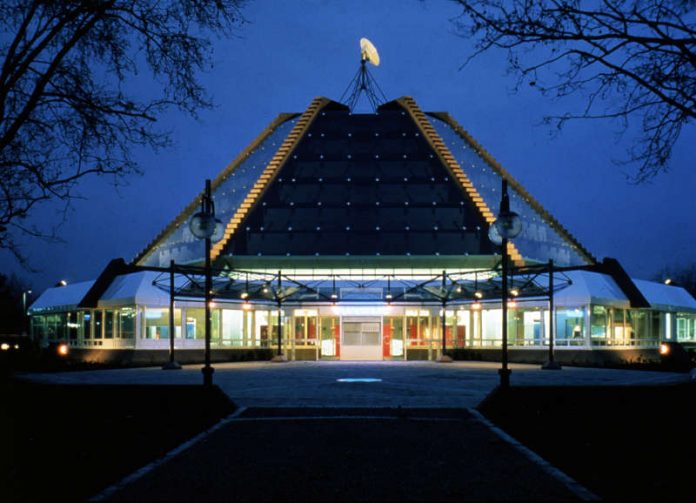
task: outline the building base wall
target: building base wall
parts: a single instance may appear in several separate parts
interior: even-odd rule
[[[70,360],[79,361],[88,363],[121,366],[138,366],[161,365],[169,361],[169,354],[168,350],[118,349],[111,350],[95,349],[71,348],[69,356]],[[266,361],[271,359],[274,353],[272,349],[264,348],[256,349],[211,349],[211,362]],[[204,350],[176,350],[174,359],[181,364],[204,364]]]
[[[620,367],[636,365],[660,365],[661,359],[657,348],[646,348],[642,349],[616,349],[612,350],[598,349],[561,349],[554,352],[554,359],[562,365],[597,367]],[[170,360],[168,350],[118,349],[111,350],[82,348],[70,348],[69,360],[93,364],[115,366],[149,366],[162,365]],[[234,349],[211,349],[211,362],[268,361],[277,353],[273,348],[238,348]],[[456,360],[501,362],[501,349],[472,349],[450,349],[446,353]],[[509,349],[508,354],[509,362],[514,363],[541,364],[548,360],[548,350],[540,349]],[[175,355],[176,361],[182,364],[204,364],[204,350],[176,350]],[[411,350],[407,354],[407,360],[428,361],[428,350]],[[294,360],[316,360],[316,351],[296,351]]]
[[[572,349],[561,349],[554,352],[554,360],[563,365],[597,367],[618,367],[630,365],[660,364],[660,357],[658,348],[645,348],[641,349],[617,349],[613,350],[597,349],[588,350]],[[493,361],[500,362],[502,353],[501,349],[456,349],[446,351],[455,360]],[[540,349],[508,349],[508,361],[515,363],[542,364],[548,361],[548,350]]]

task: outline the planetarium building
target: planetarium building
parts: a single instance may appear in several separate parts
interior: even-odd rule
[[[209,186],[209,191],[198,195],[132,261],[113,260],[96,280],[48,289],[31,307],[32,335],[47,344],[65,340],[74,356],[89,359],[166,360],[172,337],[178,361],[200,360],[205,341],[206,297],[210,312],[210,342],[215,360],[282,356],[292,360],[387,360],[438,359],[444,352],[458,358],[498,358],[505,331],[513,360],[542,361],[552,338],[559,361],[630,361],[655,358],[661,340],[696,343],[696,301],[682,288],[630,278],[615,259],[597,259],[447,113],[423,112],[412,98],[405,97],[377,106],[373,113],[354,114],[347,105],[317,97],[304,112],[280,114]],[[506,206],[518,216],[522,230],[503,241],[494,223]],[[219,223],[209,240],[196,238],[196,218],[213,212]],[[507,320],[503,330],[503,302]]]

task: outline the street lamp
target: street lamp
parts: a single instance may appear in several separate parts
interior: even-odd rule
[[[514,212],[510,211],[509,199],[507,187],[507,180],[502,179],[502,193],[498,217],[489,228],[489,239],[495,244],[502,247],[502,348],[501,369],[499,369],[500,383],[501,388],[505,389],[509,388],[511,372],[508,367],[508,329],[507,325],[508,297],[508,240],[513,239],[519,235],[522,230],[522,223],[520,217]]]
[[[204,365],[202,369],[204,386],[212,386],[214,369],[210,364],[211,322],[212,282],[211,259],[211,245],[213,241],[219,241],[223,236],[223,227],[221,221],[215,217],[215,209],[211,194],[211,183],[208,178],[205,183],[205,191],[201,201],[201,210],[192,216],[189,222],[189,229],[196,238],[205,240],[205,292],[204,296],[205,308],[205,348]]]
[[[32,290],[27,290],[22,292],[22,328],[23,334],[28,333],[28,328],[27,297],[32,294]]]

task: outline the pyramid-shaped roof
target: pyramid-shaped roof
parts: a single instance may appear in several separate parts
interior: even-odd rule
[[[446,113],[423,113],[412,98],[404,97],[381,106],[375,114],[354,114],[345,106],[322,97],[316,98],[302,114],[281,114],[211,183],[216,214],[225,224],[225,238],[213,245],[212,258],[219,264],[230,258],[257,257],[266,261],[285,261],[287,257],[310,260],[345,257],[408,257],[413,260],[429,257],[475,263],[477,258],[494,256],[496,251],[487,236],[499,204],[502,177],[509,181],[511,209],[520,215],[524,223],[523,232],[508,247],[515,264],[554,261],[558,266],[593,264],[596,260],[459,125]],[[188,220],[201,204],[199,195],[133,260],[137,265],[168,266],[171,259],[180,264],[202,262],[203,246],[188,230]]]

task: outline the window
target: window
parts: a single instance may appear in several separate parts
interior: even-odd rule
[[[430,343],[429,310],[418,310],[406,309],[406,323],[407,345],[410,347],[425,347]]]
[[[94,328],[94,339],[102,339],[103,324],[103,320],[102,322],[103,315],[102,311],[98,310],[94,312],[93,322]]]
[[[534,345],[543,345],[542,336],[542,314],[540,310],[535,310],[533,311],[524,311],[522,317],[524,344],[525,346]]]
[[[67,316],[68,316],[67,323],[67,327],[70,341],[76,341],[78,337],[79,328],[78,317],[78,312],[69,312]]]
[[[146,308],[144,311],[144,338],[149,339],[157,339],[168,338],[169,334],[169,330],[168,309],[162,309]]]
[[[582,308],[571,308],[569,309],[558,309],[556,312],[556,332],[555,337],[559,345],[566,345],[571,346],[584,344],[584,314]]]
[[[33,315],[31,321],[33,337],[39,341],[43,340],[46,336],[46,317],[42,315]]]
[[[222,312],[222,346],[243,346],[243,317],[244,313],[243,311],[223,309]]]
[[[606,344],[607,318],[607,309],[603,306],[598,306],[592,306],[591,315],[591,330],[590,335],[592,344],[599,344],[601,345]]]
[[[321,334],[321,341],[320,345],[321,351],[321,356],[332,357],[340,356],[340,318],[336,316],[323,316],[320,318]]]
[[[653,333],[651,332],[650,311],[646,311],[633,309],[627,312],[631,326],[633,327],[633,331],[634,339],[632,340],[632,344],[643,346],[654,346],[658,343],[657,334],[659,334],[659,330]]]
[[[471,337],[470,323],[471,313],[469,310],[459,309],[456,314],[456,327],[455,348],[464,348],[467,344],[467,337]]]
[[[86,311],[83,315],[83,337],[87,340],[91,338],[92,316],[91,311]]]
[[[204,340],[205,338],[205,308],[188,308],[186,311],[186,338]],[[211,309],[211,341],[218,341],[220,338],[220,310],[216,309]]]
[[[611,344],[618,345],[631,345],[635,339],[633,328],[628,317],[625,309],[612,309],[612,328],[613,326]]]
[[[404,357],[404,348],[403,331],[404,321],[402,316],[389,316],[384,318],[383,331],[383,340],[386,347],[384,349],[385,352],[384,357]]]
[[[482,346],[500,346],[502,343],[502,309],[490,309],[482,311],[482,331],[483,335]]]
[[[317,320],[318,312],[314,309],[298,309],[293,311],[295,346],[301,346],[305,345],[314,346],[317,344]]]
[[[115,326],[114,319],[114,311],[107,310],[105,312],[104,325],[105,323],[104,330],[104,336],[106,339],[110,339],[114,338],[114,330]]]
[[[135,338],[135,324],[136,308],[122,308],[120,311],[119,321],[120,337],[124,339],[131,339]]]
[[[696,315],[685,313],[676,313],[676,333],[678,341],[692,341],[696,340]]]

